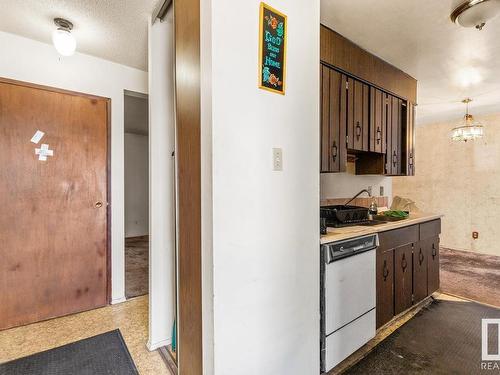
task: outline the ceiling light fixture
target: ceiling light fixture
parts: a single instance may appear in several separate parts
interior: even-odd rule
[[[474,120],[473,116],[469,114],[469,104],[473,99],[467,98],[462,101],[466,106],[466,113],[461,124],[457,127],[452,130],[451,137],[453,141],[461,141],[465,142],[483,137],[483,126],[479,123]]]
[[[65,56],[69,56],[73,55],[76,49],[76,41],[74,37],[71,33],[71,31],[73,28],[73,24],[65,19],[59,18],[55,18],[54,22],[57,27],[54,31],[52,35],[52,40],[54,45],[56,49],[61,55]]]
[[[474,27],[478,30],[482,30],[486,23],[500,14],[500,0],[467,0],[456,8],[452,13],[450,17],[453,22],[464,27]]]

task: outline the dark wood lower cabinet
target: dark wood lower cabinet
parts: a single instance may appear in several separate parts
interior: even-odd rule
[[[413,244],[409,244],[395,249],[395,254],[394,271],[395,275],[394,288],[394,297],[395,295],[394,304],[395,306],[394,311],[395,315],[399,314],[412,306],[412,286],[413,282],[412,277],[412,270],[413,262],[412,260]]]
[[[428,261],[428,294],[432,294],[434,292],[439,289],[440,280],[439,273],[439,237],[435,237],[428,240],[429,247],[428,245],[427,249],[428,253],[427,257]]]
[[[422,300],[427,297],[428,293],[427,278],[427,257],[426,240],[421,240],[415,247],[413,257],[413,282],[414,304]]]
[[[377,254],[376,275],[377,291],[376,302],[377,300],[376,311],[376,324],[377,328],[380,327],[390,320],[391,320],[394,315],[394,250],[390,250]]]
[[[421,301],[434,292],[439,288],[439,236],[441,229],[440,220],[435,220],[416,225],[409,226],[379,234],[380,245],[377,251],[377,258],[376,265],[377,269],[376,282],[377,298],[376,311],[376,324],[377,328],[381,327],[395,316],[403,312],[415,304]]]

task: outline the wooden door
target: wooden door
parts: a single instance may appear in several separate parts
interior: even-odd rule
[[[427,252],[428,266],[428,296],[434,292],[439,289],[440,282],[439,271],[440,270],[439,263],[439,235],[428,240],[428,245],[426,248]]]
[[[353,78],[348,78],[347,103],[347,124],[348,148],[355,151],[369,151],[369,86]]]
[[[378,89],[371,87],[370,90],[370,137],[369,148],[371,152],[382,153],[386,153],[386,127],[387,123],[386,118],[387,114],[386,107],[386,94]]]
[[[0,196],[2,200],[2,214],[0,218],[0,290],[0,330],[106,305],[108,301],[108,266],[107,223],[108,99],[87,96],[0,79]],[[45,134],[38,144],[29,142],[38,129]],[[36,149],[49,149],[51,153],[34,154]]]
[[[389,250],[377,253],[376,266],[377,267],[376,274],[376,288],[377,292],[376,301],[376,326],[378,328],[391,320],[394,315],[394,250]]]
[[[413,244],[409,244],[395,249],[394,264],[394,272],[395,276],[394,285],[395,293],[394,291],[395,299],[395,315],[399,314],[412,306],[412,286],[413,282],[412,277],[412,260]]]
[[[428,293],[427,274],[427,248],[428,240],[422,240],[418,242],[414,248],[413,257],[413,285],[414,303],[417,303],[427,297]]]
[[[346,170],[347,155],[346,142],[346,84],[347,80],[346,76],[328,67],[322,65],[321,70],[321,168],[321,172],[341,172]]]

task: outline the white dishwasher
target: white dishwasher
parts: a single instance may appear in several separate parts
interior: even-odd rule
[[[321,352],[320,364],[322,373],[329,371],[375,336],[376,330],[376,249],[378,245],[378,235],[375,234],[352,239],[321,245],[321,278],[320,282],[321,329]]]

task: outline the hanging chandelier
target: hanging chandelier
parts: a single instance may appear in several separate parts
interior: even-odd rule
[[[473,99],[467,98],[462,101],[466,106],[466,113],[460,125],[452,130],[451,137],[453,141],[461,141],[465,142],[483,137],[483,126],[479,123],[474,120],[473,116],[469,114],[469,104]]]

